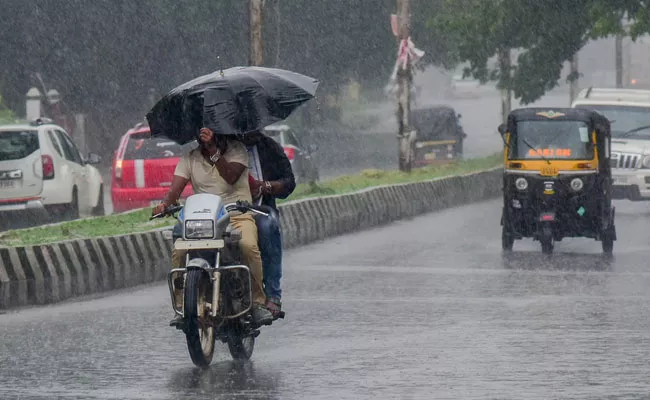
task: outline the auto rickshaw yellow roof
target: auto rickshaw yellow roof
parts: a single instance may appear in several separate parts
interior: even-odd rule
[[[609,135],[610,131],[610,122],[605,116],[593,110],[585,109],[560,107],[558,108],[550,108],[532,107],[530,108],[521,108],[511,111],[508,117],[508,123],[511,123],[523,120],[577,120],[586,122],[593,126],[598,125],[598,129]]]

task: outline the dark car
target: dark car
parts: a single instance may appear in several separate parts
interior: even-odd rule
[[[307,145],[300,140],[293,129],[286,124],[278,125],[274,124],[266,127],[263,133],[272,138],[282,146],[291,164],[297,183],[317,182],[319,178],[319,172],[314,160],[313,155],[317,150],[317,146],[313,144]]]

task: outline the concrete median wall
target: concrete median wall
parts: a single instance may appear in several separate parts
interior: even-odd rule
[[[112,237],[74,240],[39,246],[0,248],[0,309],[53,303],[77,296],[92,294],[163,280],[169,268],[171,241],[163,239],[162,231],[151,232]],[[285,248],[292,248],[328,238],[451,207],[494,198],[501,195],[501,168],[488,171],[428,181],[371,188],[355,193],[289,202],[280,206]]]

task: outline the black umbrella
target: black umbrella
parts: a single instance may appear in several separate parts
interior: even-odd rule
[[[150,126],[152,136],[163,136],[175,141],[181,145],[197,139],[201,127],[207,127],[218,134],[233,135],[250,133],[287,118],[297,107],[314,97],[319,81],[313,78],[286,70],[260,67],[235,67],[196,78],[173,89],[159,101],[146,116]]]

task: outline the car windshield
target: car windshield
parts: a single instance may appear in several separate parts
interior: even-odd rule
[[[650,126],[650,107],[605,105],[578,105],[576,108],[590,109],[598,112],[610,120],[611,124],[612,137],[619,137],[624,133],[639,127]]]
[[[644,127],[639,127],[631,132],[628,132],[617,135],[616,138],[636,139],[641,140],[650,140],[650,126],[642,126]]]
[[[437,110],[419,110],[412,113],[411,123],[418,131],[418,138],[422,140],[430,140],[454,138],[458,135],[458,124],[454,110]]]
[[[39,146],[38,132],[34,130],[18,130],[14,131],[0,131],[0,161],[18,160],[26,157],[39,149],[40,145]]]
[[[183,147],[171,140],[162,138],[151,138],[149,133],[144,133],[142,134],[134,134],[130,135],[126,148],[124,156],[124,159],[128,160],[141,159],[157,159],[175,157],[181,157],[183,153]]]
[[[593,159],[593,146],[590,140],[589,127],[587,123],[580,121],[537,121],[521,121],[517,123],[515,137],[509,154],[511,159],[525,160],[538,159]]]

